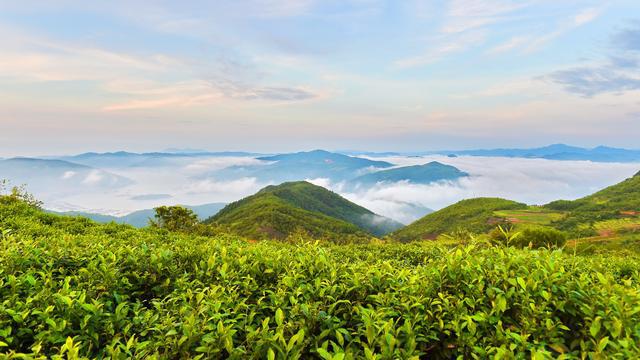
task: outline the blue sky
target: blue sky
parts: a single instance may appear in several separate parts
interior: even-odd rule
[[[417,150],[512,146],[523,147],[562,142],[585,146],[606,145],[637,148],[640,130],[640,5],[637,1],[465,0],[428,1],[340,0],[130,1],[0,1],[0,156],[126,149],[140,151],[184,147],[224,150],[283,151],[316,148],[378,150]]]

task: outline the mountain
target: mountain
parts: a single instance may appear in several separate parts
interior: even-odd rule
[[[630,226],[636,226],[640,229],[640,221],[630,221],[636,219],[640,216],[640,172],[635,175],[619,183],[606,188],[593,194],[573,201],[561,200],[555,201],[545,205],[545,208],[558,211],[566,211],[568,215],[554,224],[561,229],[576,233],[580,227],[583,230],[582,233],[595,232],[594,224],[598,222],[617,219],[626,219]]]
[[[266,162],[264,164],[249,166],[235,166],[209,174],[206,176],[227,179],[235,179],[245,177],[253,177],[261,181],[282,182],[321,178],[326,178],[336,181],[348,180],[375,169],[392,167],[393,164],[383,161],[377,161],[334,153],[322,150],[260,157],[256,159]]]
[[[155,214],[155,209],[144,209],[121,216],[114,216],[87,212],[75,211],[60,212],[50,211],[49,212],[61,215],[86,217],[100,223],[107,223],[114,222],[124,224],[128,224],[140,228],[147,226],[150,218],[151,220]],[[183,206],[194,211],[200,220],[205,220],[219,212],[227,204],[223,203],[212,203],[208,204],[193,206]]]
[[[304,230],[314,237],[327,239],[335,241],[343,241],[348,237],[366,237],[370,234],[380,236],[397,229],[403,225],[389,219],[378,215],[345,199],[338,195],[322,187],[314,185],[305,181],[284,183],[276,186],[268,186],[253,195],[228,205],[214,216],[206,221],[227,225],[233,231],[241,235],[258,239],[273,238],[284,238],[300,229]]]
[[[468,176],[468,174],[459,170],[455,167],[435,161],[422,165],[409,166],[377,171],[369,174],[363,175],[352,180],[353,183],[358,183],[370,185],[380,182],[390,182],[407,181],[416,184],[426,184],[443,180],[455,180],[462,177]]]
[[[466,230],[471,232],[480,233],[488,231],[495,225],[492,221],[494,218],[494,211],[501,210],[527,209],[527,205],[525,204],[499,198],[475,198],[461,201],[457,203],[427,215],[411,224],[390,234],[389,236],[400,241],[410,241],[426,239],[434,239],[439,235],[452,232],[458,230]]]
[[[122,151],[110,152],[103,153],[89,152],[71,156],[63,156],[55,159],[68,161],[89,166],[109,168],[142,167],[149,167],[173,165],[196,158],[215,157],[249,157],[258,156],[258,154],[243,152],[161,152],[137,153]]]
[[[0,178],[9,180],[13,185],[27,184],[29,191],[37,193],[54,189],[60,194],[65,193],[74,193],[86,190],[102,190],[119,188],[134,183],[130,179],[109,172],[84,165],[62,160],[27,158],[11,158],[4,160],[0,160]]]
[[[548,146],[536,148],[524,149],[496,149],[455,151],[437,152],[441,154],[450,154],[476,156],[499,157],[532,158],[539,158],[553,160],[586,160],[596,162],[640,162],[640,150],[633,150],[601,146],[589,149],[561,144],[554,144]]]

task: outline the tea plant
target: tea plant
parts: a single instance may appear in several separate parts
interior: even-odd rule
[[[204,237],[153,228],[141,230],[118,224],[99,225],[85,219],[61,217],[42,212],[19,199],[0,196],[0,229],[13,229],[0,243],[0,352],[7,358],[93,358],[114,359],[137,358],[333,359],[504,358],[637,358],[640,354],[640,262],[637,258],[606,255],[583,257],[545,249],[535,250],[477,244],[443,246],[438,243],[336,245],[307,241],[253,243],[232,235]]]

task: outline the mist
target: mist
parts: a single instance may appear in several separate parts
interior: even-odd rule
[[[640,169],[640,164],[632,163],[596,163],[588,161],[553,161],[555,160],[465,156],[452,158],[444,156],[427,156],[423,157],[376,157],[375,160],[383,160],[402,166],[415,165],[435,161],[454,166],[471,175],[455,181],[438,182],[426,185],[411,184],[406,182],[388,183],[379,183],[372,187],[364,188],[348,191],[344,183],[332,183],[326,179],[314,179],[310,181],[339,193],[348,199],[379,214],[407,224],[427,214],[429,209],[437,210],[464,199],[476,197],[500,197],[530,204],[544,204],[559,199],[571,200],[585,196],[632,176]]]
[[[435,155],[420,157],[395,156],[370,158],[389,162],[397,166],[416,165],[436,161],[456,167],[470,175],[454,181],[445,181],[424,185],[412,184],[404,181],[392,183],[378,183],[372,186],[359,187],[343,182],[333,182],[327,178],[305,179],[311,182],[327,188],[376,213],[406,224],[415,220],[434,210],[440,209],[463,199],[477,197],[500,197],[531,204],[544,204],[557,199],[576,199],[617,183],[635,174],[640,168],[640,163],[596,163],[588,161],[562,161],[533,159],[459,156],[453,157]],[[251,177],[226,178],[221,171],[231,166],[250,167],[267,163],[252,157],[213,157],[187,158],[177,161],[146,166],[102,167],[86,175],[83,187],[74,192],[63,191],[57,186],[40,186],[42,181],[34,183],[35,187],[30,187],[27,180],[27,189],[44,202],[46,208],[58,211],[84,211],[115,215],[123,215],[137,210],[166,205],[197,205],[222,202],[229,203],[253,194],[263,187],[276,183],[272,179]],[[130,180],[115,187],[98,176],[105,173]],[[57,182],[73,181],[78,175],[65,173]]]

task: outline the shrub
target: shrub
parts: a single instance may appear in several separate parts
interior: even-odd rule
[[[529,227],[521,231],[520,235],[515,240],[514,246],[536,248],[542,247],[551,248],[558,248],[564,246],[567,240],[566,234],[558,230],[547,227]]]
[[[233,236],[202,237],[155,228],[139,229],[117,224],[100,225],[78,218],[64,218],[43,213],[18,201],[5,202],[0,196],[0,228],[14,230],[0,244],[0,358],[125,358],[339,359],[566,358],[637,358],[640,354],[640,263],[637,258],[602,255],[587,257],[566,256],[562,251],[524,250],[511,247],[440,246],[437,242],[407,244],[325,245],[316,243],[248,242]]]
[[[198,217],[192,210],[181,206],[162,206],[155,209],[155,220],[150,220],[150,225],[153,227],[163,228],[172,231],[177,231],[188,232],[194,228],[198,222]]]
[[[558,248],[563,246],[567,240],[566,234],[558,230],[548,227],[539,226],[533,227],[528,227],[521,229],[511,226],[502,227],[498,225],[489,235],[492,242],[505,245],[523,248],[528,247],[536,249],[541,247],[550,248]]]

